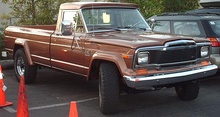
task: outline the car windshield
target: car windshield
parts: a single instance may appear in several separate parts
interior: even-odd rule
[[[146,22],[145,20],[137,9],[133,9],[117,8],[99,8],[97,9],[83,9],[82,12],[84,20],[85,21],[88,32],[98,32],[102,31],[123,30],[132,30],[136,29],[141,30],[151,30],[149,26]]]
[[[210,21],[209,22],[209,23],[212,29],[216,35],[220,35],[220,20],[212,20]]]

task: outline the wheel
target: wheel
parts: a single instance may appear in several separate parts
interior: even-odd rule
[[[103,63],[100,65],[99,76],[99,95],[100,105],[100,109],[103,114],[112,114],[117,112],[117,108],[119,97],[119,88],[118,75],[118,71],[116,66],[112,63]]]
[[[199,81],[187,81],[189,82],[185,82],[180,84],[175,87],[176,92],[178,96],[181,100],[193,100],[197,98],[199,93]]]
[[[15,52],[14,59],[14,67],[16,78],[20,83],[20,78],[23,74],[24,75],[25,81],[26,84],[33,83],[35,80],[37,71],[37,67],[34,65],[32,66],[28,65],[28,64],[25,53],[24,54],[24,49],[19,49]]]

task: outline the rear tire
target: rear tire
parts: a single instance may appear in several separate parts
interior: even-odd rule
[[[99,91],[100,109],[103,114],[112,114],[117,112],[117,107],[119,99],[119,88],[118,75],[118,71],[116,66],[112,63],[103,63],[100,65],[99,76]]]
[[[16,78],[20,83],[20,78],[23,74],[24,76],[26,85],[27,84],[29,84],[34,82],[36,77],[37,69],[38,68],[34,65],[32,66],[28,65],[27,59],[23,48],[22,49],[18,49],[15,53],[14,58],[14,67]]]
[[[175,89],[178,96],[181,100],[193,100],[197,98],[199,93],[199,81],[195,80],[197,81],[190,81],[182,83],[176,86]]]

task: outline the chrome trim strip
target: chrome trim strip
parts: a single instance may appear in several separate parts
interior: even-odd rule
[[[16,39],[18,37],[10,36],[5,35],[5,37],[9,38],[13,38]]]
[[[56,62],[68,65],[77,67],[85,69],[87,69],[88,71],[89,67],[87,67],[80,65],[71,63],[58,60],[52,59],[51,58],[51,62]],[[49,62],[50,58],[48,58],[36,55],[32,55],[30,56],[35,57],[41,59],[48,60]],[[37,63],[39,62],[34,62]],[[42,63],[38,63],[41,64],[42,64]],[[43,65],[44,65],[45,64],[43,64]],[[48,65],[47,64],[47,66],[48,66]]]
[[[138,78],[138,81],[143,81],[154,80],[174,78],[178,77],[191,75],[196,74],[203,73],[201,72],[206,72],[212,70],[214,70],[218,68],[216,65],[210,65],[208,66],[201,67],[199,68],[193,69],[190,71],[186,71],[177,73],[173,73],[165,74],[167,73],[161,74],[156,74],[153,76],[123,76],[126,80],[134,82],[136,82]]]
[[[40,56],[32,54],[31,56],[34,57],[46,60],[50,60],[50,58]]]
[[[28,39],[26,39],[30,42],[33,42],[43,44],[49,45],[51,43],[48,42],[36,41]]]
[[[13,51],[13,49],[7,48],[4,49],[8,51]]]
[[[196,45],[201,46],[208,46],[206,45],[211,46],[211,43],[209,42],[200,42],[196,43]]]
[[[88,71],[89,67],[86,67],[84,66],[71,63],[58,60],[52,59],[51,60],[52,62],[56,62],[68,65],[77,67],[85,69],[87,69]]]
[[[161,67],[173,65],[187,64],[191,63],[197,63],[201,61],[200,59],[196,59],[196,60],[185,61],[179,62],[169,63],[157,64],[153,64],[139,65],[135,65],[135,68],[139,68],[148,67]],[[189,64],[191,65],[193,64]]]
[[[71,48],[71,46],[59,44],[51,43],[51,46],[57,46],[64,47]]]

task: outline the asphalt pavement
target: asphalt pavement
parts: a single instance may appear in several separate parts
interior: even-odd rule
[[[45,68],[40,68],[38,72],[35,83],[27,85],[26,86],[29,113],[30,117],[68,117],[70,108],[70,101],[76,101],[79,115],[79,117],[220,117],[220,110],[219,112],[220,102],[219,98],[220,96],[220,73],[202,80],[200,86],[200,92],[198,98],[192,101],[181,101],[176,95],[174,88],[166,88],[156,91],[149,92],[138,94],[124,94],[120,96],[119,107],[119,112],[115,114],[109,115],[103,115],[100,111],[99,107],[98,90],[98,81],[87,81],[80,76],[64,72],[59,72],[56,70]],[[7,97],[7,101],[13,102],[13,105],[6,107],[0,109],[0,117],[15,117],[16,115],[18,103],[18,94],[19,84],[15,77],[13,66],[13,60],[0,60],[0,64],[2,65],[4,76],[4,81],[7,88],[6,93]]]
[[[13,67],[13,65],[14,61],[12,59],[8,59],[6,60],[0,60],[0,65],[1,65],[3,70],[10,69],[14,68]]]

